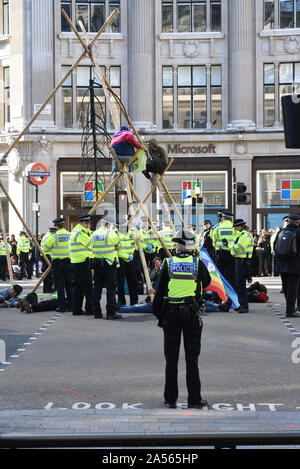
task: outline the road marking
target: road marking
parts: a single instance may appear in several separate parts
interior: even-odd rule
[[[280,318],[281,321],[287,328],[296,338],[300,337],[300,333],[298,332],[294,326],[284,314],[276,308],[274,308],[274,305],[269,303],[269,304],[266,305],[274,312],[276,316]]]

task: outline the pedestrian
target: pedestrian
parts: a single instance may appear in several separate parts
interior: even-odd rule
[[[251,260],[253,252],[254,243],[252,234],[249,232],[249,228],[243,219],[236,219],[233,224],[236,231],[236,237],[231,249],[231,253],[234,257],[235,263],[234,274],[235,272],[234,284],[238,297],[240,305],[238,309],[238,313],[249,313],[248,298],[246,284],[247,280],[251,278],[251,273],[252,267]]]
[[[224,210],[218,213],[220,220],[218,226],[213,230],[212,234],[213,246],[216,252],[216,264],[218,268],[222,275],[223,275],[230,285],[234,285],[234,270],[235,266],[234,259],[231,253],[231,248],[233,244],[235,237],[235,232],[232,221],[233,214],[226,210]]]
[[[18,297],[21,293],[23,289],[21,286],[16,284],[11,287],[13,288],[7,288],[0,290],[0,308],[5,308],[18,307]]]
[[[206,267],[200,259],[194,255],[195,243],[195,235],[187,231],[177,233],[174,239],[176,255],[164,260],[160,275],[157,282],[153,303],[153,313],[158,319],[158,325],[163,328],[164,336],[164,351],[166,363],[165,372],[165,384],[164,391],[165,405],[170,408],[175,408],[178,397],[178,365],[181,337],[183,333],[186,367],[186,380],[188,395],[188,407],[201,408],[207,405],[207,401],[203,400],[201,394],[201,385],[198,364],[201,346],[201,338],[203,321],[200,312],[200,307],[203,289],[211,283],[211,277]]]
[[[142,148],[135,138],[133,133],[126,126],[122,126],[119,131],[116,132],[113,137],[110,145],[115,152],[117,157],[121,164],[127,163],[131,160],[135,153],[136,149]],[[112,176],[114,177],[119,170],[119,169],[115,161],[112,161]],[[133,162],[129,167],[129,175],[133,177]]]
[[[276,262],[276,267],[278,272],[281,276],[283,290],[286,302],[286,317],[291,317],[293,318],[300,317],[300,313],[296,311],[296,302],[299,294],[300,274],[300,215],[296,214],[291,214],[285,219],[286,225],[278,234],[274,243],[274,247]]]
[[[17,244],[17,255],[19,258],[19,263],[21,270],[20,275],[20,279],[21,281],[25,275],[29,279],[31,279],[31,272],[29,260],[30,242],[30,241],[26,236],[26,235],[25,231],[20,231],[20,237]]]
[[[212,240],[210,234],[212,229],[212,225],[211,221],[207,219],[208,220],[204,220],[203,225],[204,229],[203,246],[206,250],[213,261],[214,261],[215,257],[215,251]]]
[[[69,243],[69,248],[71,264],[72,278],[72,314],[77,316],[85,314],[88,315],[93,315],[92,300],[93,287],[92,280],[91,259],[93,256],[91,232],[90,228],[91,224],[91,220],[89,215],[77,216],[78,223],[71,232]],[[82,310],[84,297],[85,299],[85,312]]]
[[[52,260],[53,275],[55,284],[55,288],[57,292],[58,304],[57,311],[64,312],[72,310],[72,273],[71,269],[69,245],[70,233],[65,227],[65,218],[57,218],[52,221],[55,227],[55,232],[52,237],[51,236],[47,242],[48,252],[50,252]]]
[[[93,289],[93,300],[92,302],[93,312],[95,319],[103,318],[100,301],[101,299],[103,288],[106,288],[106,297],[107,301],[106,306],[106,319],[122,319],[121,315],[117,313],[116,293],[117,279],[118,257],[117,253],[120,247],[120,240],[118,234],[112,229],[110,227],[113,221],[110,217],[106,216],[101,219],[99,229],[98,229],[92,233],[92,240],[94,276]]]

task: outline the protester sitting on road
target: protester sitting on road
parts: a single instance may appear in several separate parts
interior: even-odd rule
[[[22,291],[24,289],[19,285],[13,285],[13,287],[11,288],[7,288],[0,290],[0,308],[5,308],[18,307],[18,297]]]

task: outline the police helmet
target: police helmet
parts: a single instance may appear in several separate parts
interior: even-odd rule
[[[182,247],[186,250],[190,251],[194,250],[196,246],[195,239],[195,234],[189,231],[183,230],[182,231],[178,231],[175,236],[172,240],[174,243],[179,245]]]

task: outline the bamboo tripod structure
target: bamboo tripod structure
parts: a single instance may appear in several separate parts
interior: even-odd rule
[[[30,121],[3,155],[0,161],[0,165],[6,163],[6,160],[12,150],[13,150],[33,124],[47,105],[54,97],[58,91],[89,51],[85,50],[75,62],[67,73],[48,97],[37,112],[34,115]],[[17,209],[14,203],[0,180],[0,186],[6,197],[9,202],[37,248],[46,262],[48,266],[46,270],[40,278],[32,292],[35,292],[51,270],[52,268],[51,263],[40,246],[38,242],[21,215]],[[114,10],[97,33],[89,45],[91,49],[100,36],[116,15],[118,11]],[[7,258],[9,258],[9,264],[10,282],[13,283],[13,279],[10,256],[7,249]],[[4,231],[4,220],[0,221],[2,226],[2,231]],[[1,207],[1,213],[2,211],[2,205]]]

